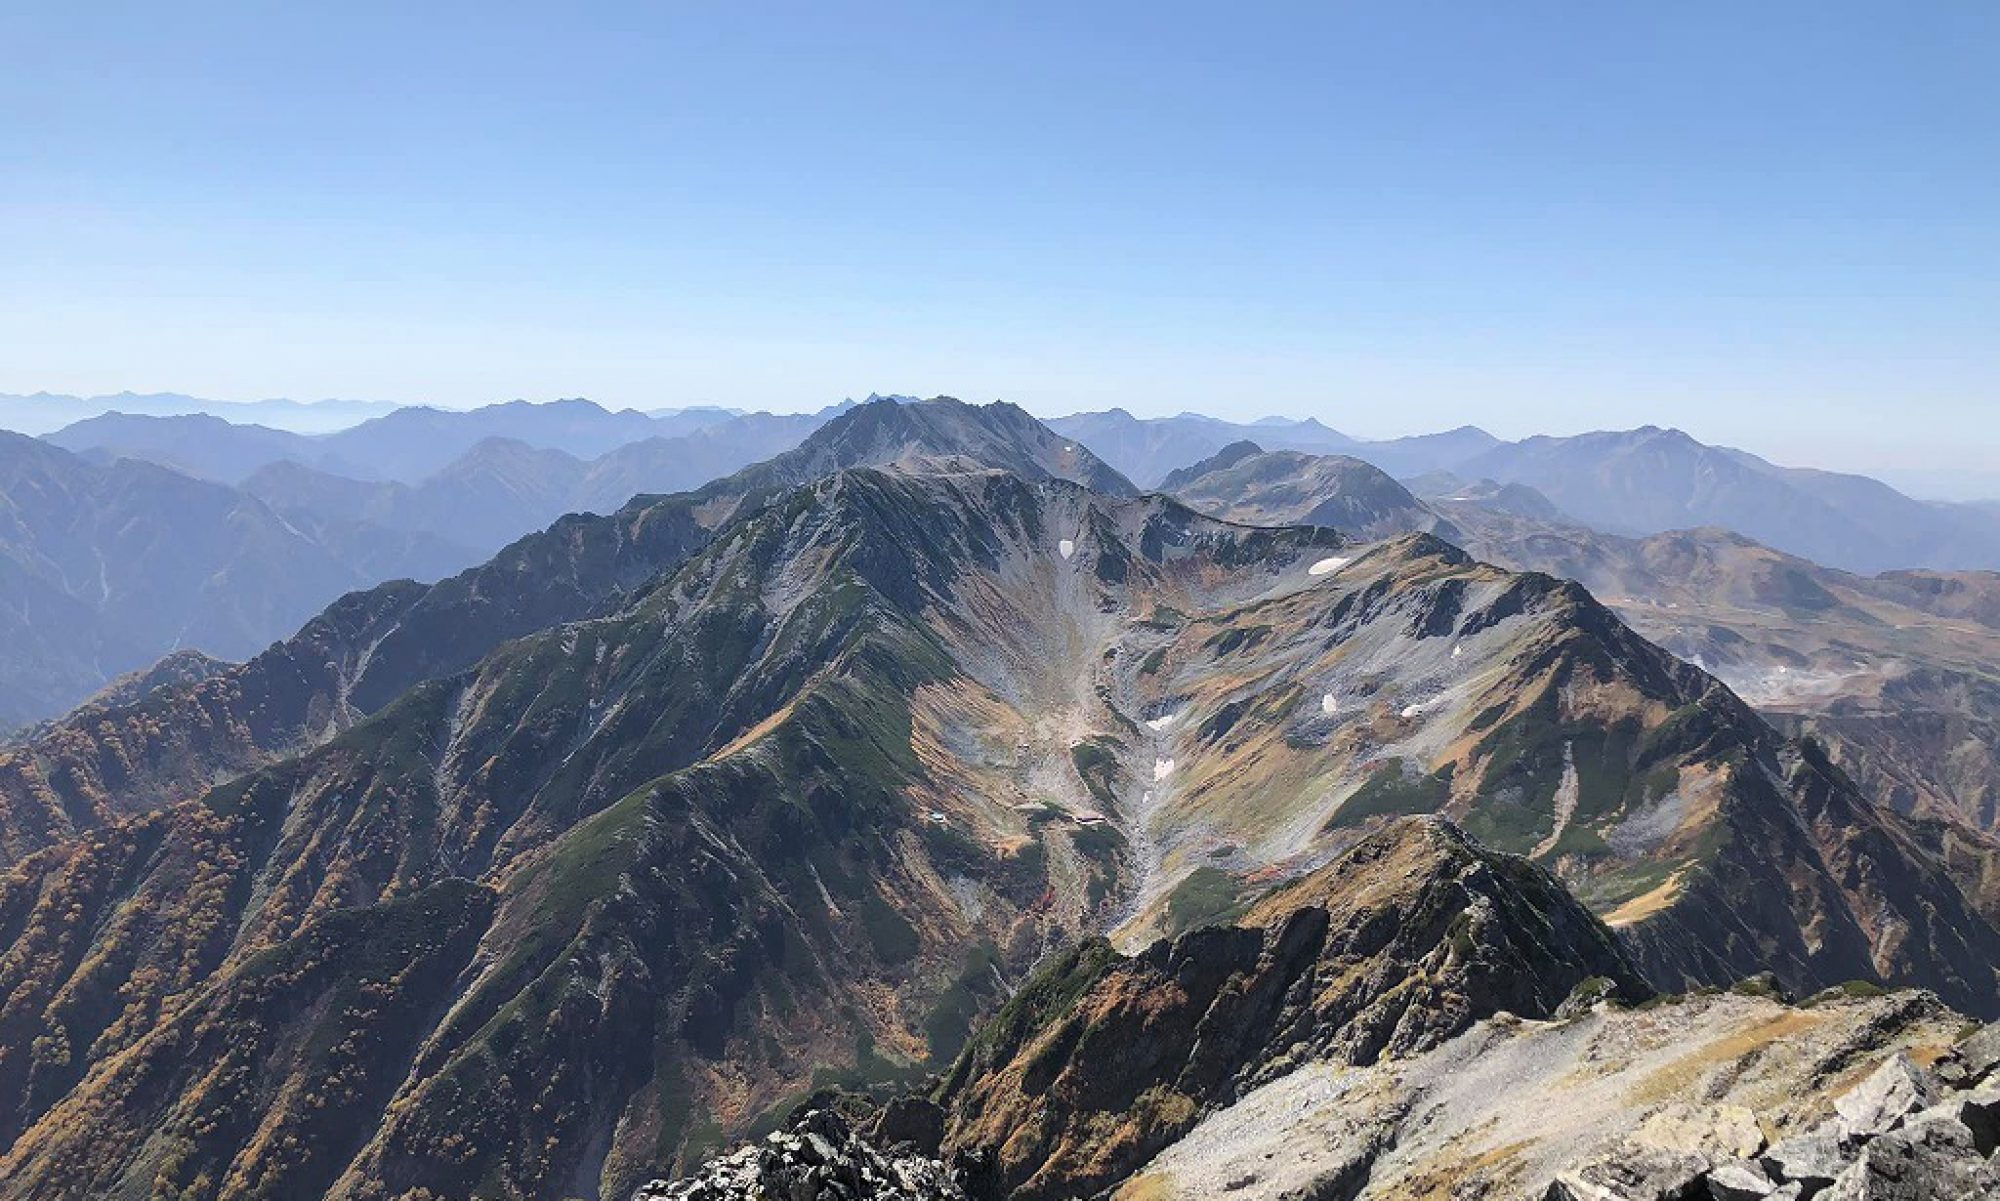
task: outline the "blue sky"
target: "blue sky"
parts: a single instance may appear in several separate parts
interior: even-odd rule
[[[1854,467],[2000,463],[2000,4],[1940,3],[1214,5],[375,5],[66,4],[32,0],[0,16],[0,391],[174,390],[231,399],[336,395],[453,404],[573,395],[640,407],[703,403],[798,409],[873,390],[1012,399],[1045,414],[1118,405],[1140,413],[1305,414],[1368,437],[1478,423],[1506,436],[1658,422],[1795,461]]]

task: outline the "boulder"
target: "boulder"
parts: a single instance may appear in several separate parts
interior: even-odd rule
[[[1745,1159],[1720,1164],[1709,1172],[1703,1181],[1709,1201],[1759,1201],[1770,1196],[1779,1186],[1758,1162]]]
[[[1765,1139],[1754,1112],[1745,1107],[1676,1104],[1665,1107],[1651,1115],[1642,1123],[1636,1135],[1636,1142],[1663,1150],[1704,1155],[1719,1159],[1746,1159],[1756,1155],[1765,1148]]]
[[[875,1143],[885,1147],[909,1146],[918,1154],[934,1156],[938,1154],[944,1135],[946,1116],[941,1107],[923,1097],[901,1096],[890,1101],[875,1120],[872,1136]]]
[[[1871,1140],[1853,1163],[1820,1198],[1827,1201],[2000,1201],[2000,1172],[1979,1154],[1970,1131],[1962,1124],[1948,1117],[1927,1114],[1900,1129]]]
[[[1965,1082],[1969,1085],[1979,1084],[2000,1071],[2000,1021],[1985,1026],[1961,1041],[1954,1050],[1953,1060],[1965,1075]]]
[[[1802,1135],[1781,1141],[1771,1146],[1760,1158],[1760,1164],[1778,1180],[1800,1182],[1809,1189],[1823,1188],[1831,1184],[1853,1162],[1854,1156],[1843,1144],[1834,1125],[1828,1124]]]
[[[1937,1103],[1943,1097],[1937,1081],[1905,1053],[1899,1052],[1887,1060],[1870,1076],[1835,1102],[1842,1136],[1849,1141],[1859,1141],[1885,1134],[1892,1130],[1905,1118]]]
[[[1629,1143],[1589,1165],[1559,1174],[1544,1193],[1544,1201],[1676,1201],[1696,1195],[1702,1179],[1714,1162],[1712,1156]]]
[[[1990,1081],[1979,1088],[1954,1095],[1947,1103],[1951,1116],[1963,1123],[1970,1131],[1981,1154],[1991,1158],[2000,1147],[2000,1081]]]

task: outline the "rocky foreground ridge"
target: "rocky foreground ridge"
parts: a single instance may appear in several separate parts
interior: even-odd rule
[[[1840,989],[1795,1002],[1766,979],[1680,997],[1649,996],[1607,931],[1529,860],[1486,850],[1443,821],[1397,822],[1330,866],[1268,895],[1235,926],[1198,930],[1129,958],[1090,943],[1048,965],[978,1034],[950,1073],[927,1090],[881,1105],[851,1096],[815,1096],[765,1140],[709,1162],[685,1180],[647,1185],[638,1201],[1104,1198],[1132,1201],[1229,1197],[1238,1201],[1480,1201],[1532,1197],[1554,1201],[1878,1201],[2000,1197],[2000,1024],[1979,1029],[1926,992]]]
[[[1057,1190],[1058,1195],[1132,1201],[1220,1197],[1290,1201],[1475,1201],[1514,1197],[1554,1201],[1986,1201],[2000,1196],[2000,1024],[1982,1027],[1951,1046],[1934,1042],[1955,1019],[1925,993],[1823,999],[1801,1007],[1758,995],[1751,991],[1672,1000],[1633,1011],[1607,1005],[1548,1024],[1499,1018],[1410,1063],[1344,1069],[1319,1063],[1206,1118],[1192,1134],[1118,1185]],[[1011,1196],[990,1147],[943,1152],[944,1109],[909,1096],[878,1108],[863,1099],[822,1094],[761,1141],[711,1160],[686,1179],[645,1185],[632,1201],[988,1201]],[[1606,1093],[1637,1082],[1652,1104],[1606,1103]],[[1550,1173],[1549,1159],[1575,1157]]]

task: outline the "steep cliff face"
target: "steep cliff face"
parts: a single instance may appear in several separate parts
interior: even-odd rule
[[[1485,852],[1448,823],[1405,818],[1357,845],[1338,861],[1262,899],[1237,926],[1198,930],[1126,960],[1099,943],[1073,951],[1024,988],[977,1038],[938,1092],[951,1115],[946,1148],[990,1152],[1001,1192],[1020,1199],[1092,1194],[1118,1182],[1190,1128],[1203,1112],[1309,1061],[1368,1062],[1427,1051],[1495,1012],[1547,1017],[1584,982],[1636,999],[1645,988],[1613,936],[1544,872],[1522,859]]]

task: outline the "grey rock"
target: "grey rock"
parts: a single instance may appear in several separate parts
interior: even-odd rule
[[[707,1161],[694,1175],[679,1181],[658,1181],[639,1188],[632,1201],[967,1201],[958,1172],[930,1157],[886,1152],[851,1130],[838,1114],[815,1108],[795,1118],[790,1128],[771,1133],[763,1142]]]
[[[1955,1049],[1953,1059],[1964,1073],[1967,1084],[1978,1084],[1993,1076],[1996,1071],[2000,1071],[2000,1021],[1983,1027],[1960,1042]]]
[[[1663,1150],[1725,1158],[1746,1158],[1754,1156],[1764,1148],[1765,1140],[1754,1112],[1741,1106],[1714,1106],[1675,1104],[1667,1106],[1645,1119],[1636,1135],[1636,1142]]]
[[[1607,1156],[1581,1168],[1559,1174],[1545,1193],[1545,1201],[1677,1201],[1692,1194],[1715,1161],[1711,1156],[1630,1143]]]
[[[1736,1160],[1719,1165],[1710,1171],[1703,1181],[1710,1201],[1758,1201],[1771,1195],[1778,1185],[1761,1165],[1751,1160]]]
[[[1944,1116],[1926,1115],[1901,1129],[1871,1140],[1858,1158],[1822,1196],[1824,1201],[1991,1201],[2000,1198],[2000,1173],[1977,1152],[1971,1132],[1959,1122]]]
[[[1760,1159],[1761,1165],[1777,1179],[1801,1182],[1809,1188],[1823,1188],[1831,1184],[1853,1161],[1854,1155],[1845,1148],[1835,1130],[1829,1126],[1823,1126],[1808,1133],[1778,1142],[1769,1148]]]
[[[1887,1060],[1870,1076],[1835,1102],[1842,1135],[1851,1141],[1875,1137],[1890,1132],[1905,1118],[1938,1102],[1941,1098],[1941,1088],[1933,1076],[1900,1051]]]

